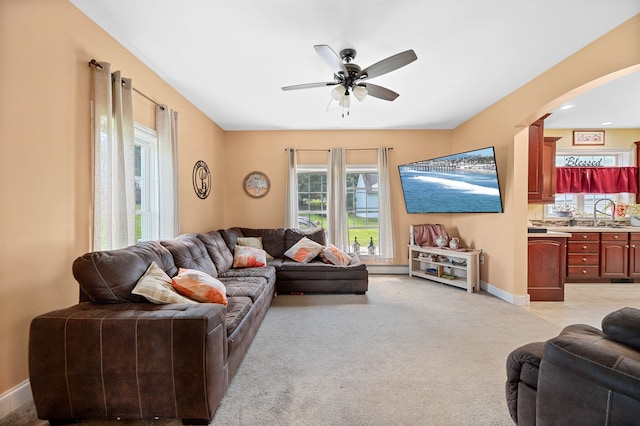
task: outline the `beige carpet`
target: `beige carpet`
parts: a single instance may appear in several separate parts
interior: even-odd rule
[[[511,425],[504,397],[505,361],[509,352],[521,344],[547,339],[557,334],[561,327],[485,293],[468,294],[463,290],[419,279],[400,276],[370,276],[370,292],[365,295],[333,295],[277,296],[272,305],[240,369],[215,415],[212,425]],[[33,406],[28,405],[1,420],[1,424],[22,425],[46,424],[37,420]],[[87,421],[84,425],[178,425],[178,420],[141,422]]]

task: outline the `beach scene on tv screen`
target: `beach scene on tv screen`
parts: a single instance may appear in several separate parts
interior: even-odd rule
[[[502,206],[494,151],[492,147],[398,166],[407,209],[407,213],[449,213],[468,212],[473,213],[492,212],[502,212]]]

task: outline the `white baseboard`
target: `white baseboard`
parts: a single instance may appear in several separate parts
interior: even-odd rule
[[[520,295],[507,292],[488,283],[481,281],[480,285],[482,290],[509,303],[520,306],[526,306],[530,304],[530,298],[529,294]]]
[[[379,265],[372,264],[368,264],[367,269],[370,274],[391,275],[408,275],[409,271],[408,265],[387,265],[377,264]]]
[[[31,401],[33,399],[29,380],[27,380],[0,395],[0,420],[4,417],[19,408],[26,403]]]

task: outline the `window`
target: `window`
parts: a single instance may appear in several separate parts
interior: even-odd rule
[[[348,217],[349,239],[351,248],[356,238],[361,247],[359,255],[369,254],[368,246],[372,240],[375,247],[372,254],[378,254],[379,231],[378,226],[378,174],[376,165],[347,166],[347,177],[346,199]],[[327,171],[326,166],[298,166],[298,209],[299,217],[298,221],[301,228],[318,227],[326,228],[327,222]]]
[[[607,150],[603,149],[595,150],[584,150],[558,150],[556,154],[556,167],[575,166],[582,164],[608,166],[606,167],[624,166],[632,165],[632,150]],[[555,210],[555,206],[562,206],[567,205],[573,207],[578,214],[587,217],[593,216],[594,205],[598,200],[607,198],[612,200],[617,203],[627,203],[634,202],[630,194],[623,193],[615,194],[591,194],[583,193],[575,194],[566,193],[555,195],[555,205],[547,205],[545,209],[545,216],[550,217],[557,217]]]
[[[134,150],[135,180],[136,227],[135,234],[136,242],[147,240],[159,239],[158,175],[157,170],[158,154],[157,144],[158,145],[157,135],[155,131],[146,127],[136,123],[135,128]]]

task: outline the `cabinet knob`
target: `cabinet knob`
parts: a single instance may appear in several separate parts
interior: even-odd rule
[[[586,258],[582,258],[582,259],[583,262],[587,262],[587,259]]]
[[[587,271],[585,270],[582,271],[583,274],[587,274]]]
[[[585,245],[581,247],[583,248],[581,249],[586,250],[587,248],[587,246]]]
[[[619,238],[618,235],[614,235],[613,237],[614,239],[618,239]]]
[[[587,239],[587,235],[582,235],[583,240],[584,239]]]

